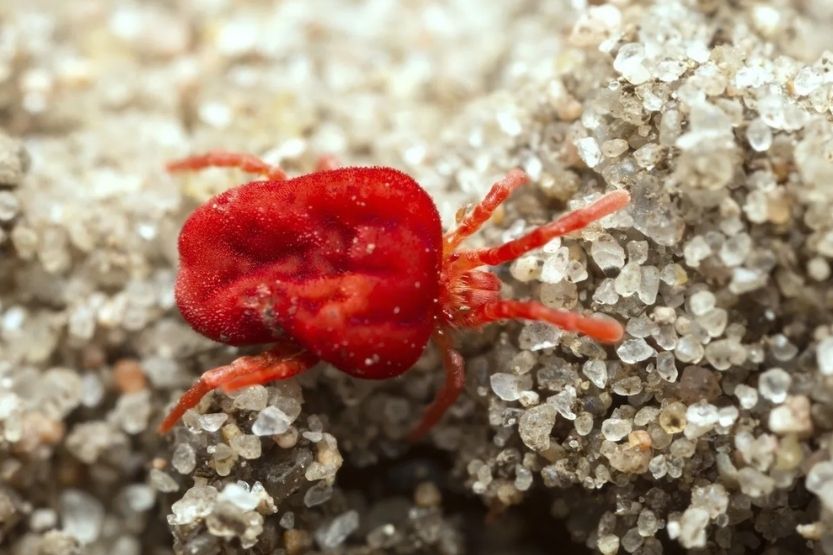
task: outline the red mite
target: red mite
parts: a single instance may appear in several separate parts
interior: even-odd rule
[[[233,345],[272,344],[263,354],[239,357],[228,365],[209,370],[185,393],[159,427],[163,433],[171,429],[187,409],[195,406],[204,395],[216,388],[228,391],[297,375],[322,360],[355,377],[384,380],[405,372],[416,362],[431,338],[441,351],[446,376],[444,385],[408,438],[420,439],[455,401],[464,386],[464,360],[453,344],[453,331],[508,319],[538,320],[606,342],[616,342],[623,336],[622,326],[614,320],[547,308],[538,302],[501,299],[499,278],[483,267],[502,264],[625,207],[631,198],[625,190],[610,192],[584,208],[569,213],[499,247],[468,250],[458,249],[462,241],[480,228],[503,201],[529,178],[522,170],[513,170],[492,186],[486,197],[460,220],[456,229],[443,235],[439,215],[431,198],[412,178],[394,169],[382,167],[335,168],[325,159],[312,174],[287,179],[283,171],[247,154],[215,152],[170,163],[169,171],[197,170],[210,167],[234,167],[266,177],[223,192],[196,209],[186,222],[179,237],[180,267],[176,283],[176,300],[183,317],[196,331],[218,342]]]

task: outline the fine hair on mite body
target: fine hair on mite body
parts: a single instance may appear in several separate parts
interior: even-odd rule
[[[297,375],[322,360],[355,377],[384,380],[407,371],[418,359],[430,339],[440,348],[446,380],[409,437],[413,441],[425,435],[458,397],[464,385],[464,359],[454,346],[454,331],[504,320],[540,321],[608,343],[621,340],[623,327],[611,318],[549,308],[538,302],[502,299],[499,279],[487,268],[509,262],[557,237],[575,232],[627,206],[631,198],[625,190],[611,191],[583,208],[575,210],[500,246],[477,249],[460,249],[461,243],[488,221],[495,209],[529,178],[522,170],[513,170],[493,185],[485,197],[460,219],[455,229],[444,234],[434,201],[410,176],[387,167],[335,167],[332,158],[323,158],[316,171],[295,178],[251,155],[225,152],[212,152],[169,163],[170,172],[193,171],[211,167],[237,168],[266,178],[237,186],[211,198],[190,214],[179,236],[180,265],[176,283],[176,301],[182,315],[195,330],[213,340],[230,345],[269,345],[261,354],[238,357],[229,364],[208,370],[180,399],[160,425],[161,433],[170,430],[184,413],[214,388],[228,391]]]

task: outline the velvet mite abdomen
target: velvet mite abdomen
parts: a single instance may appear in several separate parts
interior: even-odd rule
[[[388,168],[347,168],[319,172],[287,180],[253,182],[226,191],[198,208],[187,220],[179,239],[180,264],[175,297],[185,319],[199,332],[217,341],[233,345],[272,343],[287,335],[308,351],[348,373],[364,378],[387,378],[409,369],[421,354],[435,326],[435,300],[438,296],[442,238],[439,216],[431,199],[409,176]]]
[[[215,152],[170,163],[170,171],[195,170],[214,166],[235,167],[268,177],[226,191],[200,206],[185,223],[179,239],[180,263],[175,296],[182,315],[194,329],[212,339],[231,345],[271,343],[272,347],[259,355],[239,357],[228,365],[209,370],[187,391],[159,427],[164,432],[213,388],[228,390],[294,376],[322,360],[353,376],[375,379],[393,377],[412,367],[431,337],[440,349],[446,374],[445,383],[409,437],[415,439],[425,434],[456,399],[464,385],[464,362],[453,344],[453,330],[508,319],[539,320],[607,342],[619,341],[623,333],[621,325],[613,319],[551,309],[537,302],[501,299],[498,277],[482,267],[505,263],[558,237],[580,229],[628,205],[630,196],[622,189],[608,193],[586,207],[567,214],[512,241],[493,248],[466,250],[458,248],[464,239],[478,230],[505,199],[529,178],[517,169],[493,185],[486,197],[460,220],[456,229],[443,236],[436,206],[424,190],[410,177],[394,169],[379,167],[334,169],[330,167],[289,180],[281,170],[246,154]]]

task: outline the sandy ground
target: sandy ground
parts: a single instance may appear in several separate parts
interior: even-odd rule
[[[833,45],[830,1],[717,2],[686,0],[647,2],[304,1],[235,2],[223,0],[167,2],[4,0],[0,10],[0,552],[13,554],[418,553],[530,554],[584,552],[833,553],[833,278]],[[416,447],[402,440],[442,380],[438,355],[429,349],[411,372],[388,382],[361,382],[323,364],[297,379],[209,396],[164,438],[155,429],[169,406],[200,372],[233,359],[238,351],[203,339],[180,318],[173,297],[179,227],[196,205],[247,178],[227,169],[173,177],[164,171],[165,161],[215,147],[254,153],[294,175],[309,172],[323,153],[353,165],[389,165],[409,173],[431,194],[448,226],[460,207],[480,199],[495,179],[520,166],[533,178],[471,243],[482,246],[510,239],[610,190],[625,189],[634,197],[629,209],[498,269],[506,296],[536,299],[553,308],[606,313],[626,324],[625,340],[612,347],[540,324],[507,323],[457,338],[467,361],[467,389],[441,425]]]

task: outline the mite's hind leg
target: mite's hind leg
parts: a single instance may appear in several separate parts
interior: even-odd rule
[[[456,400],[463,389],[465,382],[465,370],[463,357],[452,345],[448,329],[440,329],[434,333],[433,338],[441,353],[445,372],[445,381],[432,403],[426,408],[420,421],[407,437],[409,441],[416,441],[422,438],[442,417],[447,410]]]
[[[171,429],[187,410],[196,406],[205,395],[216,388],[228,392],[248,386],[292,377],[308,369],[318,361],[317,357],[306,351],[300,350],[295,345],[281,344],[259,355],[239,357],[229,364],[215,368],[204,373],[196,383],[182,395],[177,403],[161,423],[159,429],[160,433],[165,433]]]

